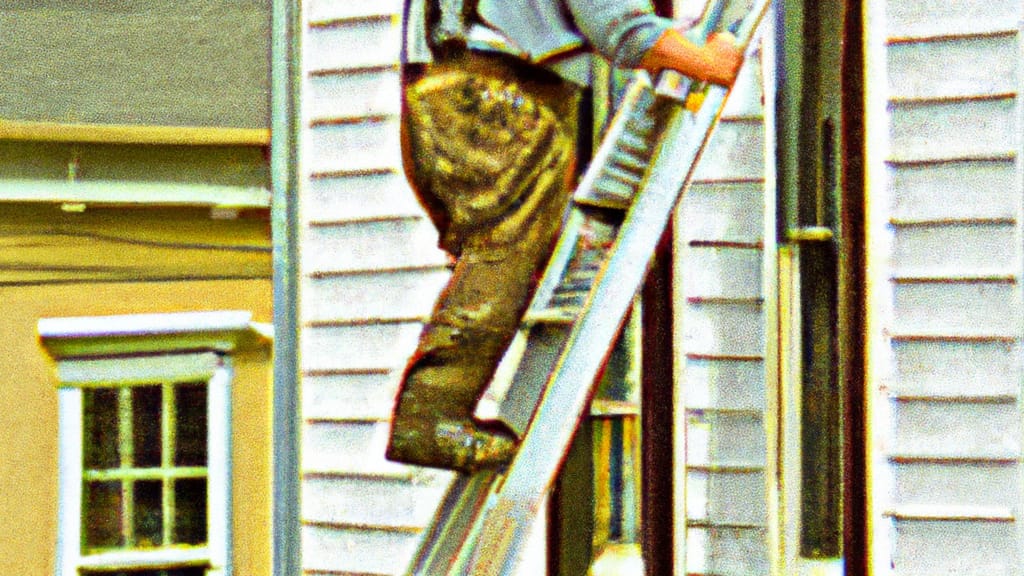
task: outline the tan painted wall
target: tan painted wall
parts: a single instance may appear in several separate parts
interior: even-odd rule
[[[36,324],[39,318],[51,317],[237,309],[251,311],[256,321],[271,322],[272,281],[261,280],[185,282],[85,284],[0,288],[0,430],[0,530],[0,574],[45,576],[53,573],[57,530],[57,395],[52,363],[38,341]],[[234,563],[236,575],[265,576],[270,573],[270,533],[271,355],[249,355],[236,359],[236,378],[233,384]]]

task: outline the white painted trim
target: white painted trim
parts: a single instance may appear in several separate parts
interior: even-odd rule
[[[764,430],[768,449],[765,464],[765,480],[769,561],[772,576],[785,576],[785,525],[782,477],[782,455],[777,448],[782,440],[781,400],[779,370],[780,366],[779,261],[776,215],[778,211],[776,120],[777,82],[776,10],[773,3],[762,21],[761,42],[761,64],[764,124],[764,179],[763,192],[764,212],[763,217],[762,288],[765,335],[764,362],[765,394]]]
[[[207,496],[208,544],[211,567],[210,573],[220,576],[232,576],[232,544],[233,540],[232,505],[232,450],[231,383],[233,379],[233,367],[229,357],[224,362],[211,377],[208,384],[208,428],[207,463],[208,491]]]
[[[173,347],[164,354],[141,356],[112,356],[120,348],[123,353],[138,352],[138,340],[150,340],[156,343],[209,342],[209,334],[257,335],[260,342],[267,339],[265,325],[252,324],[250,312],[241,311],[41,319],[39,323],[40,338],[57,361],[59,416],[59,501],[56,576],[76,576],[81,567],[117,567],[150,566],[172,562],[211,562],[211,575],[232,576],[232,459],[231,382],[234,374],[231,359],[212,352],[179,354]],[[185,382],[197,380],[207,381],[208,436],[207,447],[207,546],[191,548],[171,548],[149,551],[118,551],[85,556],[81,555],[82,449],[82,387],[93,385],[127,386],[160,382]],[[106,343],[99,357],[80,357],[61,353],[71,351],[97,351],[66,344],[98,339]]]
[[[61,387],[74,386],[105,385],[140,385],[162,381],[209,380],[222,365],[221,357],[214,353],[201,353],[199,354],[174,354],[129,358],[76,359],[59,361],[57,369],[59,382]]]
[[[780,563],[777,576],[801,574],[800,538],[802,530],[801,490],[802,486],[801,422],[803,394],[802,385],[802,343],[800,325],[801,300],[800,295],[800,245],[779,247],[776,267],[779,311],[777,330],[778,345],[777,362],[777,406],[778,434],[775,440],[778,454],[777,469],[779,481],[779,511]]]
[[[892,574],[891,521],[883,513],[890,505],[892,490],[891,470],[887,458],[892,420],[889,401],[886,392],[893,378],[893,360],[889,333],[893,327],[893,291],[890,283],[893,234],[889,223],[892,198],[890,170],[886,162],[890,155],[890,121],[888,109],[887,34],[887,0],[868,0],[863,6],[865,53],[865,157],[866,181],[865,208],[867,228],[865,242],[866,257],[865,296],[868,304],[865,314],[867,389],[865,393],[867,408],[866,436],[868,444],[867,496],[869,576],[887,576]]]
[[[95,204],[200,206],[222,208],[269,208],[271,195],[269,190],[259,187],[243,187],[239,186],[112,181],[49,181],[12,179],[4,180],[0,192],[0,200],[10,202]]]
[[[673,354],[673,392],[671,400],[673,404],[673,462],[673,499],[675,510],[673,521],[673,576],[683,576],[687,575],[688,541],[687,519],[689,512],[687,502],[687,475],[688,471],[687,448],[687,432],[688,418],[686,406],[686,360],[685,335],[686,319],[683,305],[675,305],[671,322]],[[686,302],[683,277],[688,248],[684,234],[685,224],[683,206],[686,201],[685,196],[679,203],[673,217],[673,253],[671,298],[674,303],[681,304]]]
[[[111,337],[141,337],[162,334],[192,334],[206,332],[249,330],[252,314],[246,311],[217,311],[215,312],[188,312],[180,313],[46,318],[39,320],[38,329],[40,337],[44,339],[62,338]]]
[[[55,576],[77,576],[80,562],[82,483],[82,472],[81,449],[83,441],[82,420],[82,391],[76,388],[63,388],[58,391],[58,523]]]
[[[1014,148],[1016,152],[1015,164],[1017,188],[1014,240],[1016,251],[1015,273],[1017,282],[1014,297],[1017,310],[1024,310],[1024,288],[1021,281],[1024,277],[1024,102],[1021,97],[1024,86],[1024,68],[1021,64],[1024,60],[1024,9],[1018,2],[1017,42],[1018,48],[1016,74],[1016,84],[1018,88],[1016,98],[1016,124]],[[1016,510],[1014,512],[1018,550],[1024,550],[1024,526],[1021,520],[1021,515],[1024,510],[1024,454],[1018,453]],[[1024,446],[1024,382],[1017,391],[1018,429],[1018,446]],[[1018,317],[1016,338],[1017,350],[1015,361],[1019,368],[1023,362],[1024,324]],[[1018,561],[1014,573],[1018,576],[1024,574],[1024,563]]]
[[[211,562],[213,574],[228,576],[232,575],[231,442],[231,383],[233,371],[229,358],[223,360],[216,354],[188,355],[170,354],[160,358],[146,357],[132,357],[111,361],[90,361],[72,360],[59,363],[74,365],[102,362],[102,370],[80,371],[75,375],[81,376],[90,373],[104,379],[100,383],[111,383],[111,372],[120,369],[127,374],[139,376],[141,384],[155,381],[186,382],[201,376],[207,383],[208,390],[207,494],[207,546],[191,548],[168,548],[149,551],[119,551],[81,556],[82,451],[82,388],[67,386],[59,390],[59,473],[60,479],[57,564],[57,576],[75,576],[82,567],[134,567],[153,566],[171,563]],[[182,370],[159,371],[177,361],[198,365],[206,370]],[[155,367],[157,372],[146,374],[146,367]],[[59,365],[74,374],[76,369]],[[216,362],[211,371],[211,360]]]
[[[209,560],[209,552],[207,547],[195,547],[193,548],[176,548],[121,552],[108,552],[81,557],[78,568],[141,568],[165,566],[171,564],[197,564]],[[77,570],[69,574],[77,575]]]
[[[58,361],[76,357],[96,357],[146,353],[168,353],[201,350],[211,350],[227,353],[266,346],[273,335],[264,324],[252,322],[252,314],[247,311],[212,311],[202,312],[49,318],[40,319],[37,326],[40,339],[52,357]]]

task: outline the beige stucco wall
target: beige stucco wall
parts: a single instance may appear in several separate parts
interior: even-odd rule
[[[51,361],[39,343],[36,328],[39,318],[73,316],[215,310],[250,310],[257,322],[271,322],[272,291],[270,279],[259,280],[144,283],[111,283],[8,287],[0,288],[0,404],[0,528],[0,574],[39,576],[53,574],[56,543],[58,482],[57,456],[58,434],[56,380]],[[233,391],[234,562],[236,574],[262,576],[270,574],[270,552],[271,360],[269,353],[238,356]]]

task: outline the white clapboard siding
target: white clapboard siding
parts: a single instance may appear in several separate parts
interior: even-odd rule
[[[889,391],[898,397],[945,398],[1011,398],[1017,395],[1022,375],[1018,356],[1021,352],[1012,340],[1001,341],[997,339],[968,341],[962,340],[918,339],[893,342],[891,348],[894,378]]]
[[[729,103],[695,173],[695,181],[682,200],[676,219],[676,332],[682,355],[677,383],[682,401],[676,410],[685,439],[678,448],[679,460],[686,461],[679,480],[685,487],[685,512],[678,528],[685,538],[684,548],[677,551],[688,574],[755,576],[769,574],[767,499],[765,471],[767,449],[765,424],[764,323],[762,301],[764,133],[759,67],[755,61],[743,68],[735,92],[738,97]]]
[[[400,478],[370,482],[358,477],[336,478],[315,475],[308,478],[304,485],[303,496],[303,517],[312,522],[324,524],[358,526],[365,522],[368,517],[375,517],[381,520],[374,526],[415,533],[422,526],[429,522],[434,513],[436,501],[441,497],[445,486],[437,483],[410,482]]]
[[[1007,220],[1015,217],[1019,199],[1007,192],[1017,185],[1017,174],[1014,160],[1010,157],[992,160],[948,160],[936,163],[898,164],[890,166],[892,201],[890,219],[906,224],[922,222],[932,222],[982,220]]]
[[[342,173],[376,172],[383,170],[396,170],[401,167],[401,154],[399,144],[399,122],[397,118],[372,118],[361,121],[347,121],[335,124],[320,124],[313,126],[305,140],[308,169],[315,175]]]
[[[1014,0],[884,0],[885,40],[872,47],[885,63],[885,76],[868,76],[868,93],[884,91],[887,110],[888,162],[872,169],[886,170],[885,190],[868,190],[868,197],[888,198],[887,214],[872,219],[887,226],[871,233],[892,241],[873,245],[889,252],[871,256],[874,262],[885,262],[888,288],[875,290],[873,308],[880,310],[877,338],[885,347],[872,356],[883,382],[872,382],[876,455],[873,486],[886,488],[875,493],[876,573],[896,576],[1021,574],[1019,504],[1021,497],[1020,337],[1021,333],[1021,182],[1016,164],[1019,147],[1020,3]]]
[[[1015,59],[1019,50],[1014,33],[986,37],[954,38],[931,41],[903,42],[891,45],[888,53],[889,91],[895,97],[907,99],[973,97],[985,95],[1004,95],[1015,91]],[[950,74],[950,69],[957,69],[957,74]]]
[[[897,162],[916,162],[968,158],[999,158],[1009,155],[1015,138],[1016,99],[1012,97],[985,97],[971,100],[937,101],[901,101],[891,103],[891,137],[892,161]]]
[[[398,62],[401,0],[311,0],[304,4],[302,116],[304,120],[300,163],[306,174],[300,204],[304,226],[301,232],[301,350],[302,388],[302,559],[306,575],[385,576],[403,575],[451,474],[421,470],[385,460],[390,415],[401,375],[439,291],[448,278],[447,258],[437,247],[437,235],[404,179],[399,142],[400,82]]]
[[[963,36],[988,34],[1016,29],[1016,24],[1020,16],[1020,3],[1016,0],[960,0],[953,2],[946,0],[888,0],[885,4],[887,36],[892,39],[929,39],[953,36]]]
[[[304,432],[302,441],[303,457],[302,470],[307,479],[312,475],[328,475],[338,477],[355,476],[365,478],[367,482],[376,482],[378,477],[399,478],[413,481],[415,474],[406,467],[386,460],[384,454],[389,427],[387,422],[355,420],[316,420],[310,419]],[[376,517],[367,517],[360,523],[367,525],[386,525],[389,519]]]
[[[1007,522],[957,520],[937,521],[929,519],[897,519],[891,537],[894,543],[893,563],[896,574],[911,576],[933,576],[937,574],[955,574],[959,576],[982,576],[1015,574],[1017,558],[1011,551],[1018,545],[1014,525]]]
[[[304,268],[318,274],[337,274],[347,272],[365,272],[380,269],[389,270],[424,266],[443,266],[446,261],[444,254],[437,248],[437,235],[430,223],[421,218],[397,217],[396,218],[338,223],[334,225],[317,225],[308,227],[304,232],[302,262]],[[397,243],[396,238],[403,240]]]
[[[359,18],[388,17],[398,17],[402,8],[402,0],[318,0],[314,2],[310,2],[306,8],[309,21],[314,23],[344,20],[355,20]]]
[[[947,278],[976,278],[1013,276],[1017,253],[1015,242],[1016,228],[1013,220],[996,221],[974,221],[943,223],[923,223],[915,225],[896,224],[892,260],[893,273],[898,278],[940,277]]]
[[[398,69],[374,69],[351,70],[345,74],[321,74],[308,77],[305,115],[310,121],[321,123],[346,119],[375,118],[398,114],[400,110],[400,102],[394,96],[399,91],[400,75]]]
[[[365,324],[346,324],[308,325],[304,330],[301,348],[301,366],[304,371],[318,373],[396,370],[401,368],[414,348],[421,329],[418,322],[402,322],[388,323],[371,321]]]
[[[303,50],[304,68],[314,75],[353,69],[372,68],[392,69],[396,66],[400,52],[400,31],[393,15],[354,17],[341,17],[323,23],[314,22],[305,38],[306,43]]]
[[[344,221],[377,220],[387,218],[405,218],[422,215],[422,209],[408,189],[401,171],[393,168],[374,171],[329,174],[310,179],[305,190],[305,200],[316,209],[308,211],[307,218],[311,223],[324,224]]]
[[[321,323],[355,323],[369,319],[387,321],[416,320],[424,319],[431,308],[436,295],[447,281],[449,274],[442,268],[371,271],[363,273],[334,274],[313,278],[307,281],[303,294],[303,305],[307,313],[307,321]]]
[[[327,525],[309,524],[303,527],[302,540],[304,571],[311,576],[387,576],[405,573],[406,559],[412,556],[419,541],[418,535],[411,532],[387,530],[375,530],[364,527],[350,527]]]
[[[357,373],[309,374],[303,379],[302,409],[304,417],[309,420],[328,421],[332,419],[341,420],[385,421],[389,419],[398,386],[398,374],[392,370],[375,372]]]

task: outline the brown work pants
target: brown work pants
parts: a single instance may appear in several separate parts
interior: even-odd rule
[[[429,66],[406,82],[403,116],[403,147],[408,180],[439,230],[441,246],[457,258],[451,278],[437,302],[404,375],[395,410],[388,458],[404,462],[445,468],[454,467],[451,455],[435,442],[435,425],[442,420],[470,423],[477,402],[514,334],[559,232],[570,195],[575,151],[578,90],[549,72],[502,57],[469,52]]]

